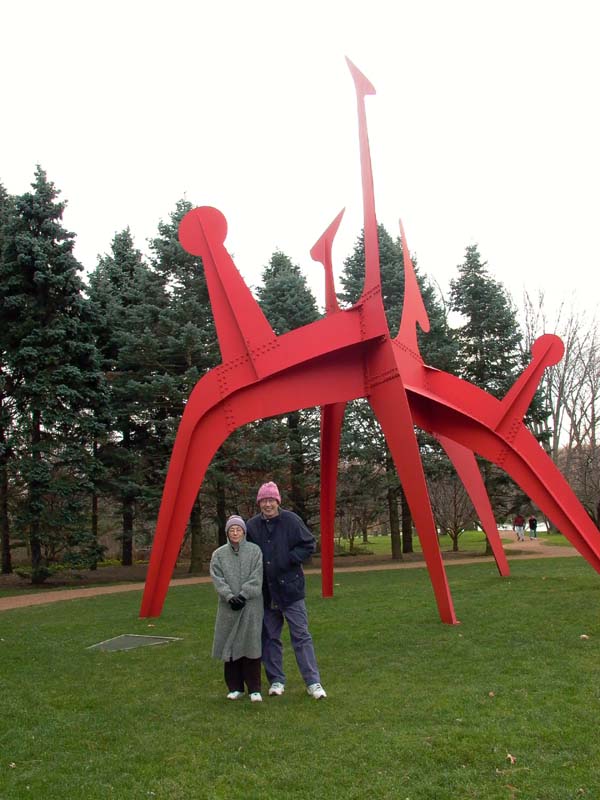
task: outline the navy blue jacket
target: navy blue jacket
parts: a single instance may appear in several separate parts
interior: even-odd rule
[[[316,548],[316,540],[299,516],[290,511],[280,509],[277,517],[267,520],[259,513],[247,521],[247,540],[258,545],[263,553],[263,595],[266,607],[274,605],[280,608],[284,608],[305,597],[305,582],[302,563],[313,554]]]

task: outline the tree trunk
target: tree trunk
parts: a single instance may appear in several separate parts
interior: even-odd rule
[[[122,549],[121,562],[122,566],[131,566],[133,562],[133,533],[134,511],[134,499],[130,486],[132,468],[130,460],[131,438],[131,434],[129,423],[125,422],[123,426],[122,435],[122,446],[126,453],[126,465],[122,479],[125,483],[125,492],[122,502]]]
[[[97,547],[98,543],[98,519],[99,515],[98,504],[98,495],[94,487],[92,491],[91,504],[91,530],[95,546]],[[94,562],[90,564],[90,570],[97,570],[97,560],[94,560]],[[95,552],[99,552],[98,547]]]
[[[489,556],[487,555],[492,556],[493,554],[493,550],[489,539],[486,534],[485,540],[485,544],[486,543],[484,555]]]
[[[122,555],[121,560],[122,566],[131,566],[133,562],[133,532],[134,510],[134,500],[128,497],[123,499],[122,510]]]
[[[362,527],[362,530],[363,544],[368,544],[368,528],[366,523],[364,523]]]
[[[8,512],[8,469],[5,462],[0,465],[0,530],[2,553],[2,563],[1,570],[2,574],[8,574],[12,573],[12,565],[10,545],[10,528]]]
[[[42,484],[38,477],[32,477],[29,483],[28,492],[29,510],[31,514],[31,519],[29,533],[32,573],[32,582],[36,582],[36,575],[42,564],[41,531],[40,517],[42,506]],[[34,476],[39,476],[41,468],[41,452],[40,448],[41,438],[41,414],[40,410],[33,410],[32,415],[31,442],[31,453],[34,466],[33,471]]]
[[[391,454],[386,444],[386,458],[385,463],[388,487],[387,492],[387,499],[390,529],[391,543],[392,560],[402,560],[402,545],[400,533],[398,506],[398,488],[394,466]]]
[[[98,540],[98,523],[99,519],[98,500],[98,496],[97,492],[93,489],[91,500],[91,531],[95,542],[99,541]]]
[[[193,506],[190,517],[191,553],[189,571],[190,574],[198,574],[202,571],[204,564],[204,547],[203,534],[201,522],[201,504],[198,497]]]
[[[396,489],[389,487],[387,495],[391,541],[391,547],[392,559],[397,560],[402,560],[402,552],[400,532],[398,508],[397,495]]]
[[[223,481],[219,480],[216,487],[217,491],[216,502],[216,513],[218,529],[218,541],[219,545],[227,544],[227,537],[225,531],[225,526],[227,518],[226,513],[226,505],[225,486]]]
[[[98,494],[96,490],[96,477],[98,453],[98,443],[96,437],[94,437],[93,444],[92,479],[91,514],[91,530],[94,542],[97,547],[98,543],[99,517],[99,505]],[[97,560],[89,567],[93,570],[97,570]]]
[[[0,413],[2,421],[0,428],[0,535],[2,554],[2,561],[1,570],[2,574],[8,574],[12,573],[12,565],[10,545],[10,525],[8,511],[8,498],[9,492],[8,469],[8,464],[9,454],[6,436],[5,421],[4,397],[0,394]]]
[[[400,491],[401,510],[402,520],[402,552],[409,554],[414,552],[413,547],[412,518],[406,496],[401,486]]]
[[[488,497],[490,497],[490,470],[488,462],[483,461],[479,461],[480,469]],[[493,556],[493,551],[490,542],[486,534],[485,539],[485,548],[484,555],[489,556]],[[491,504],[491,497],[490,502]]]
[[[387,495],[390,528],[392,560],[402,560],[402,544],[401,540],[397,496],[396,490],[389,487]]]
[[[306,502],[304,481],[305,473],[305,468],[303,448],[300,429],[301,413],[297,411],[291,413],[287,416],[288,436],[288,441],[290,456],[290,493],[291,509],[307,524],[306,511]]]

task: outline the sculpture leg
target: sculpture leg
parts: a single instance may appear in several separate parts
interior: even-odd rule
[[[201,487],[206,471],[215,453],[230,433],[223,415],[216,409],[204,416],[195,427],[190,440],[178,435],[166,480],[154,538],[151,556],[140,613],[141,617],[152,617],[160,615],[169,584],[182,542],[193,504]],[[184,463],[180,470],[172,469],[179,455]],[[178,451],[187,451],[181,455]]]
[[[442,434],[495,464],[507,473],[532,501],[554,524],[596,571],[600,573],[600,533],[565,479],[531,433],[522,423],[517,424],[510,439],[483,425],[473,413],[459,412],[437,399],[411,393],[408,389],[413,418],[418,426],[436,435]],[[434,384],[432,391],[438,388]]]
[[[510,570],[497,528],[496,522],[486,489],[474,455],[470,450],[443,436],[436,437],[448,455],[471,500],[492,549],[499,573],[504,577],[509,576]]]
[[[441,620],[448,624],[457,624],[456,618],[441,554],[426,483],[405,390],[399,377],[376,386],[369,394],[368,399],[382,427],[407,499],[419,536],[421,545],[431,580]]]
[[[524,434],[522,446],[504,455],[501,466],[553,523],[595,570],[600,573],[600,533],[563,476],[531,434],[527,433],[530,438],[528,442]],[[534,468],[530,465],[536,461],[540,464]]]
[[[364,391],[364,372],[361,363],[354,366],[333,352],[329,358],[324,357],[307,366],[304,372],[295,369],[234,390],[228,395],[222,396],[218,382],[209,374],[198,383],[187,405],[178,431],[164,488],[141,610],[141,616],[156,616],[160,614],[194,501],[201,486],[206,470],[218,448],[235,429],[255,420],[321,404],[326,405],[341,402],[340,398],[360,397]]]
[[[321,563],[322,597],[333,597],[334,523],[335,519],[337,478],[341,432],[346,403],[341,402],[321,407],[321,500],[320,511],[321,533]]]

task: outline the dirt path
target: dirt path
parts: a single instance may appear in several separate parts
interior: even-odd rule
[[[139,581],[135,583],[123,583],[114,585],[58,590],[48,590],[44,592],[18,595],[0,598],[0,612],[19,608],[118,593],[136,591],[141,593],[145,585]],[[548,544],[542,540],[525,541],[520,543],[505,542],[508,561],[516,560],[555,557],[570,557],[579,555],[574,548]],[[366,557],[352,566],[339,565],[340,559],[336,560],[335,573],[339,573],[417,568],[426,567],[422,557],[413,560],[397,561],[381,560]],[[464,555],[444,552],[444,565],[494,562],[493,557]],[[170,586],[177,586],[210,583],[210,576],[198,576],[199,577],[176,578],[171,581]],[[320,568],[307,568],[305,574],[320,574]]]

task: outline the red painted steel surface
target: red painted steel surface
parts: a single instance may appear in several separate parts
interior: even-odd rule
[[[415,425],[433,434],[446,450],[471,498],[491,544],[501,575],[509,573],[492,510],[475,458],[475,453],[502,467],[589,562],[600,573],[600,534],[554,464],[522,422],[545,368],[561,359],[564,347],[558,336],[544,335],[533,344],[531,363],[501,401],[467,382],[424,364],[417,343],[417,324],[426,333],[429,324],[402,228],[406,288],[401,324],[395,340],[389,334],[381,294],[376,215],[364,96],[375,93],[371,83],[348,61],[357,95],[365,238],[365,283],[362,295],[352,308],[341,311],[335,297],[331,257],[332,244],[343,214],[337,216],[310,252],[325,268],[327,317],[281,336],[276,336],[225,249],[227,222],[218,210],[208,207],[194,209],[181,221],[180,242],[188,252],[202,257],[223,361],[200,380],[189,397],[174,445],[161,503],[140,616],[160,615],[192,507],[214,453],[234,430],[254,420],[321,405],[322,460],[321,531],[323,596],[333,595],[333,532],[340,434],[346,402],[366,397],[381,424],[415,522],[442,622],[457,623],[445,571],[414,429]]]

